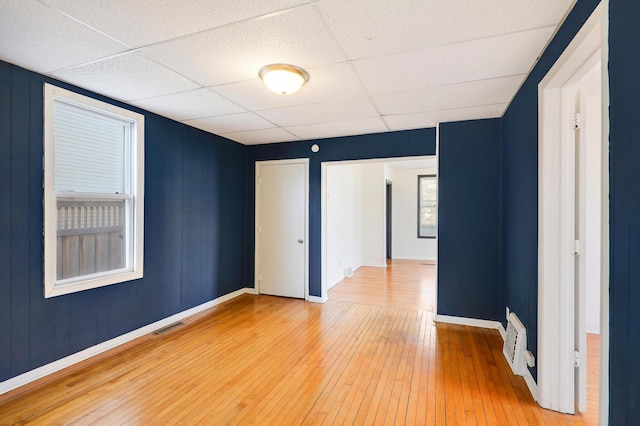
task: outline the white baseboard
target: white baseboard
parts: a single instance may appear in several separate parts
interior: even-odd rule
[[[404,260],[419,261],[435,265],[436,263],[436,259],[427,259],[419,257],[405,256],[394,256],[393,255],[392,260]]]
[[[506,330],[505,330],[503,325],[501,323],[500,326],[498,329],[499,332],[504,342],[505,339],[506,341]]]
[[[524,377],[525,381],[530,392],[535,401],[539,403],[538,395],[538,391],[537,384],[531,374],[531,370],[527,370],[527,374]]]
[[[255,289],[251,288],[245,288],[233,292],[192,308],[163,319],[86,349],[17,376],[0,383],[0,395],[11,391],[27,384],[35,381],[109,350],[143,336],[163,327],[184,319],[227,301],[244,294],[255,294]]]
[[[307,301],[314,303],[326,303],[328,300],[328,298],[326,297],[308,296],[307,299]]]
[[[436,315],[434,321],[438,322],[461,325],[483,328],[500,330],[502,324],[497,321],[483,320],[470,318],[460,317],[441,315]]]

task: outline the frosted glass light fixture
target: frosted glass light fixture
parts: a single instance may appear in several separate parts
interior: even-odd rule
[[[294,65],[284,64],[269,64],[260,69],[259,76],[270,90],[278,94],[287,95],[297,92],[309,79],[309,74],[303,69]]]

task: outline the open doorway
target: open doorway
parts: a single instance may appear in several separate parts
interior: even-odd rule
[[[608,156],[606,89],[606,60],[603,56],[602,6],[599,6],[539,86],[540,111],[539,186],[539,235],[538,386],[539,402],[543,407],[567,413],[581,412],[594,417],[607,412],[608,362]]]
[[[434,312],[436,298],[435,271],[437,244],[436,239],[418,238],[418,175],[437,175],[437,162],[435,156],[406,158],[357,161],[328,162],[322,164],[322,240],[323,294],[327,294],[329,298],[348,297],[353,301],[378,304],[383,298],[392,299],[400,306],[415,307]],[[357,297],[356,285],[369,286]],[[393,289],[400,289],[396,295],[390,294]]]

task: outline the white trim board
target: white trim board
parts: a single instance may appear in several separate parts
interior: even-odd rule
[[[308,302],[316,303],[320,303],[322,304],[327,302],[328,300],[328,299],[325,295],[324,297],[312,296],[308,296],[307,299]]]
[[[53,362],[29,371],[0,383],[0,395],[4,394],[35,381],[93,357],[143,336],[161,328],[199,313],[244,294],[257,294],[254,288],[243,288],[205,303],[173,315],[96,345],[75,353]]]
[[[498,321],[494,321],[477,319],[471,318],[450,316],[444,315],[436,315],[434,321],[437,322],[460,325],[476,327],[480,328],[493,329],[500,331],[500,329],[504,330],[502,324]]]
[[[575,316],[583,317],[582,307],[584,291],[578,292],[581,297],[576,300],[574,258],[576,209],[575,200],[575,132],[571,121],[575,112],[576,94],[580,90],[579,83],[587,72],[601,60],[603,92],[607,86],[606,32],[602,29],[607,24],[608,14],[601,9],[609,4],[604,2],[605,6],[599,5],[540,83],[538,89],[539,110],[538,187],[538,336],[537,371],[539,403],[542,407],[565,413],[574,413],[576,405],[574,355],[576,330]],[[608,305],[609,286],[607,273],[608,261],[608,181],[608,96],[603,93],[602,118],[602,193],[601,313]],[[608,413],[608,368],[601,368],[600,389],[605,391],[600,395],[600,413]],[[609,314],[601,316],[601,359],[608,359],[608,342]]]

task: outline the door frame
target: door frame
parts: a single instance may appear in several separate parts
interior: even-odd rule
[[[416,156],[375,158],[369,159],[339,160],[321,162],[321,297],[316,300],[321,303],[328,302],[327,275],[327,191],[327,167],[333,165],[359,164],[374,163],[382,163],[398,161],[417,160],[426,159],[431,160],[435,160],[438,179],[439,183],[440,164],[439,163],[439,124],[436,124],[436,154]],[[437,246],[436,244],[436,260],[434,306],[433,316],[436,316],[438,301],[438,275],[437,270],[439,262]]]
[[[392,198],[392,181],[386,178],[385,197],[385,202],[386,214],[385,218],[386,234],[386,259],[388,260],[392,259]]]
[[[255,184],[254,188],[255,204],[254,216],[255,220],[254,227],[255,238],[254,249],[254,285],[256,293],[260,295],[260,285],[259,278],[260,272],[259,268],[260,260],[260,234],[259,230],[260,218],[260,192],[259,188],[260,170],[262,166],[276,165],[303,164],[305,169],[304,180],[305,178],[304,187],[305,192],[304,199],[304,216],[304,281],[304,300],[309,300],[309,158],[295,158],[297,159],[257,161],[255,163]]]
[[[573,117],[574,107],[568,99],[575,99],[573,91],[582,71],[602,61],[602,159],[603,163],[602,184],[602,224],[601,283],[600,412],[600,419],[607,419],[608,407],[609,299],[608,252],[608,157],[608,117],[607,30],[607,4],[605,0],[593,13],[539,85],[538,95],[539,107],[538,222],[538,355],[537,400],[542,407],[573,414],[575,405],[574,384],[574,286],[573,225],[574,209],[571,185],[575,179],[571,147],[574,142]]]

